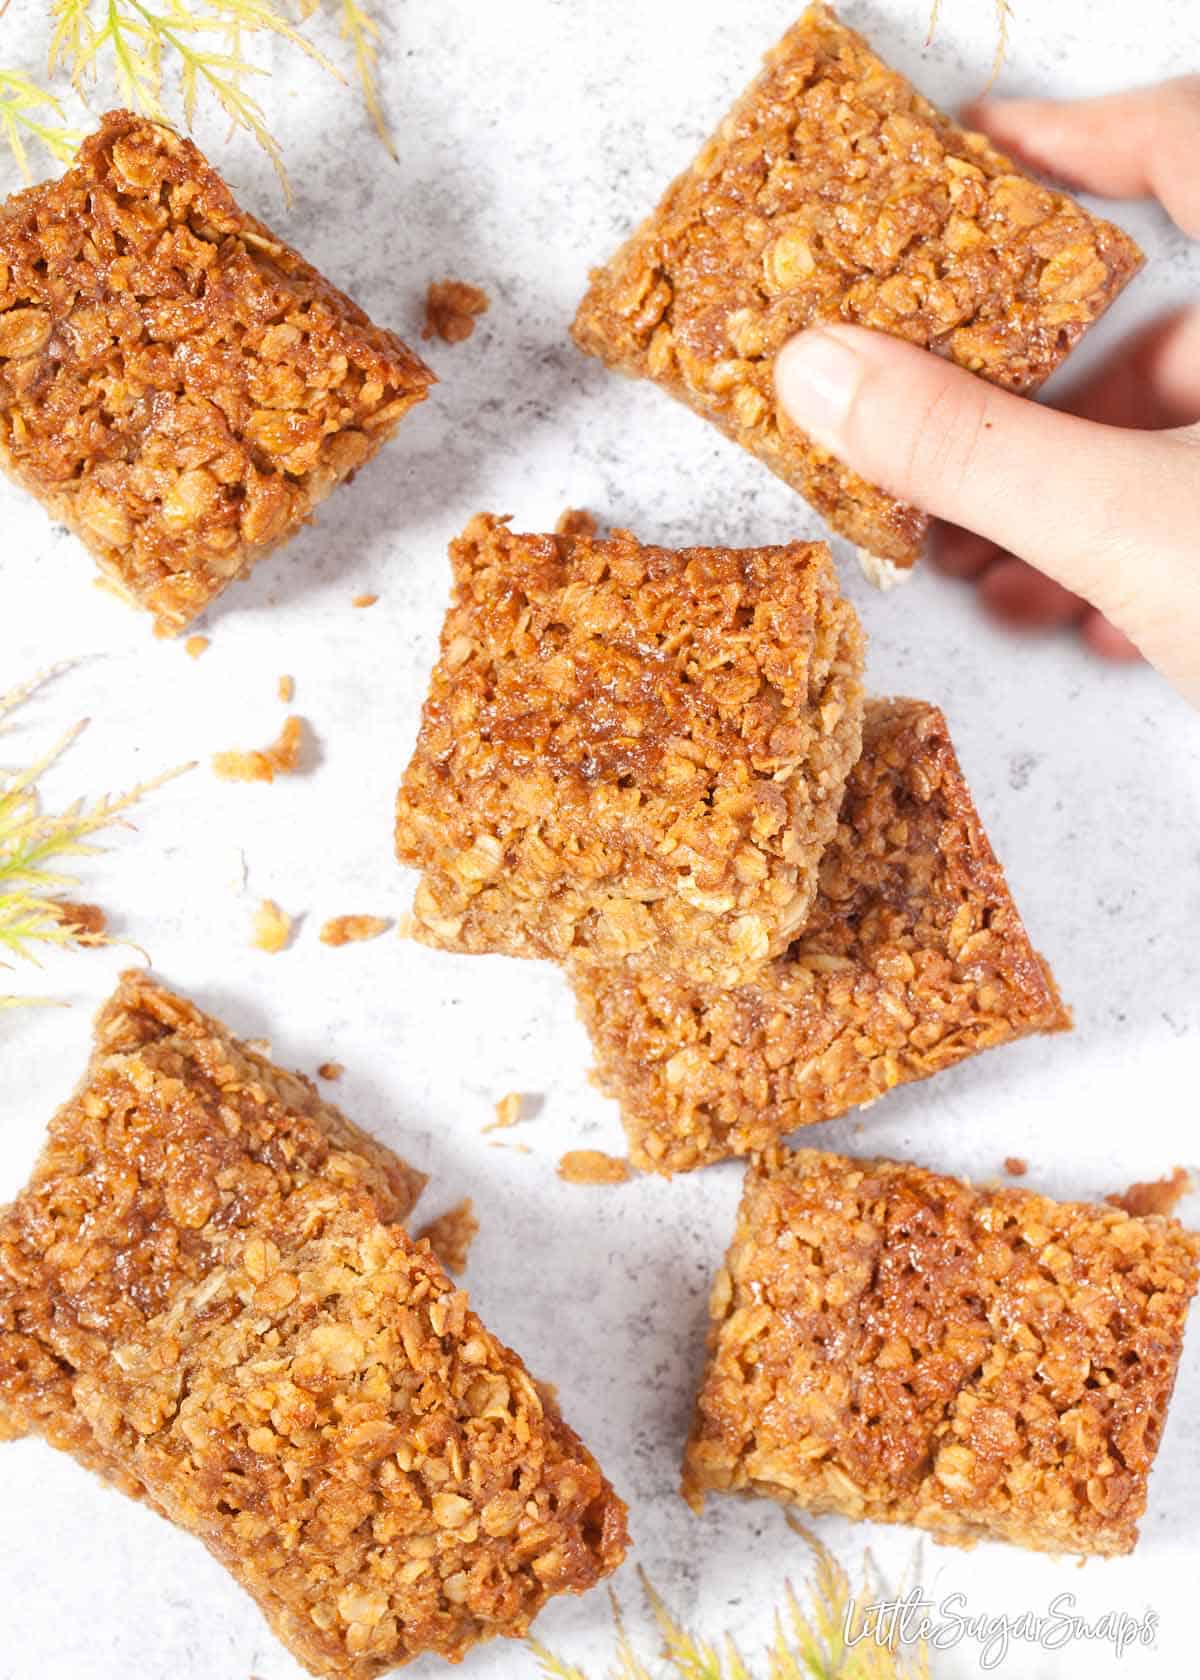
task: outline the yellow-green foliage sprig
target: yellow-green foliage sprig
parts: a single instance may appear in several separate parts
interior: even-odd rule
[[[249,133],[270,157],[286,193],[290,193],[280,145],[270,127],[263,103],[250,86],[268,73],[248,56],[245,46],[250,36],[271,34],[296,47],[344,82],[342,74],[301,27],[319,11],[322,0],[46,0],[51,29],[48,53],[49,77],[64,73],[81,95],[103,71],[111,75],[122,103],[157,120],[171,121],[174,103],[190,127],[201,95],[211,96],[229,120],[231,129]],[[28,141],[39,141],[60,164],[70,162],[81,136],[68,125],[59,96],[21,69],[0,69],[0,130],[26,180],[30,179]],[[393,158],[396,154],[382,105],[378,79],[379,27],[369,0],[332,0],[370,118]],[[10,0],[0,0],[1,16]]]
[[[922,1641],[904,1649],[895,1634],[881,1641],[872,1636],[846,1642],[847,1617],[856,1631],[862,1631],[862,1620],[855,1607],[868,1597],[879,1597],[868,1559],[864,1564],[864,1585],[856,1595],[844,1569],[815,1535],[795,1522],[790,1523],[814,1554],[814,1573],[802,1596],[789,1583],[773,1619],[772,1635],[764,1653],[765,1667],[751,1668],[727,1633],[715,1641],[689,1631],[675,1618],[643,1571],[638,1575],[661,1640],[658,1662],[652,1666],[632,1646],[617,1599],[613,1595],[614,1647],[606,1680],[770,1680],[930,1680],[928,1648]],[[590,1680],[586,1673],[530,1639],[542,1680]]]
[[[122,825],[128,812],[151,792],[183,772],[187,765],[139,784],[120,795],[102,797],[90,805],[79,798],[59,812],[46,811],[38,788],[45,774],[61,758],[86,727],[86,719],[70,727],[49,750],[25,768],[0,769],[0,967],[11,967],[15,958],[36,964],[44,951],[101,944],[105,936],[86,932],[74,922],[62,898],[79,883],[69,863],[102,850],[96,841],[103,832]],[[0,734],[5,733],[7,720],[54,672],[49,672],[0,696]],[[2,996],[0,1009],[45,1000],[26,997]]]
[[[175,68],[185,121],[191,126],[201,89],[211,95],[229,120],[232,129],[248,132],[268,154],[287,192],[288,184],[279,143],[271,132],[261,103],[248,89],[247,82],[266,73],[245,56],[244,37],[267,32],[292,43],[335,74],[334,67],[271,0],[160,0],[155,6],[144,0],[52,0],[51,11],[54,25],[49,52],[50,71],[65,67],[78,91],[83,89],[104,62],[110,62],[123,103],[158,120],[170,120],[164,100],[165,64]]]

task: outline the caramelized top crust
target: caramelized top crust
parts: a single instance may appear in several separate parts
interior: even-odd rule
[[[1031,1031],[1055,1031],[1071,1024],[1047,967],[1034,951],[973,804],[940,710],[921,701],[868,701],[861,757],[849,776],[836,834],[821,860],[819,892],[807,923],[787,951],[747,985],[729,990],[575,957],[570,972],[606,1088],[621,1101],[637,1164],[667,1173],[764,1146],[796,1126],[828,1119],[901,1083],[926,1076],[974,1052]]]
[[[372,455],[408,407],[424,396],[434,376],[398,337],[382,329],[237,203],[194,145],[162,125],[119,110],[106,116],[63,179],[14,195],[0,210],[0,462],[84,538],[118,585],[156,613],[162,629],[176,631],[260,551],[289,534],[334,484]]]
[[[427,870],[415,903],[417,937],[448,948],[561,958],[576,944],[728,978],[760,964],[808,912],[818,857],[833,830],[845,776],[860,747],[862,635],[821,544],[752,550],[652,548],[621,531],[612,537],[515,535],[493,516],[480,514],[451,548],[455,587],[416,750],[397,799],[397,848],[400,859]]]
[[[137,1334],[188,1287],[205,1279],[227,1252],[273,1217],[282,1203],[332,1184],[361,1188],[388,1221],[407,1218],[426,1179],[352,1124],[303,1077],[276,1068],[187,1001],[137,971],[127,973],[97,1020],[94,1055],[79,1091],[55,1116],[31,1181],[0,1218],[0,1423],[9,1435],[33,1429],[134,1493],[138,1485],[98,1447],[73,1402],[76,1374],[108,1363],[117,1342]]]
[[[706,1490],[748,1488],[802,1505],[871,1519],[915,1522],[961,1543],[989,1535],[1039,1549],[1116,1554],[1132,1549],[1175,1375],[1188,1303],[1196,1288],[1200,1239],[1162,1218],[1136,1219],[1109,1207],[1055,1202],[1022,1189],[984,1190],[909,1164],[773,1149],[749,1168],[735,1238],[712,1295],[711,1357],[686,1457],[685,1490],[699,1503]]]
[[[586,1590],[618,1565],[626,1548],[625,1509],[588,1453],[514,1354],[485,1329],[428,1249],[380,1222],[375,1206],[354,1187],[318,1180],[284,1198],[255,1234],[227,1249],[227,1261],[79,1383],[79,1403],[106,1449],[132,1466],[164,1513],[203,1539],[257,1599],[280,1638],[313,1674],[368,1680],[427,1650],[457,1661],[472,1644],[495,1635],[519,1636],[553,1593]]]
[[[714,421],[801,491],[837,530],[877,556],[909,567],[919,553],[927,520],[848,470],[791,426],[775,405],[774,355],[795,332],[824,320],[851,322],[899,335],[1013,390],[1032,391],[1052,372],[1141,264],[1141,252],[1121,230],[1021,173],[1011,160],[937,111],[824,6],[815,4],[768,55],[763,71],[656,209],[605,267],[594,271],[573,330],[579,346],[629,374],[651,377]]]

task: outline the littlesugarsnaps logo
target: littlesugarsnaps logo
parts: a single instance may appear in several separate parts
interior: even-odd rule
[[[947,1650],[972,1643],[978,1647],[978,1664],[982,1671],[998,1670],[1017,1646],[1033,1646],[1044,1651],[1057,1651],[1080,1641],[1109,1645],[1119,1659],[1131,1650],[1153,1646],[1160,1617],[1149,1608],[1138,1617],[1124,1610],[1110,1610],[1092,1620],[1078,1613],[1074,1593],[1062,1592],[1041,1611],[1027,1611],[1016,1614],[972,1611],[963,1592],[953,1592],[936,1603],[917,1585],[904,1596],[863,1603],[852,1596],[846,1603],[842,1634],[848,1648],[867,1642],[894,1650],[899,1646],[924,1644],[931,1650]]]

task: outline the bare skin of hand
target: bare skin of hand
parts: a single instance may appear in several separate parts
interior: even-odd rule
[[[946,573],[977,581],[985,606],[1009,623],[1026,628],[1077,625],[1094,652],[1112,658],[1145,657],[1197,707],[1200,700],[1200,305],[1154,324],[1056,410],[1003,391],[940,358],[886,335],[840,324],[808,330],[786,345],[775,362],[779,400],[794,422],[871,481],[945,521],[936,559]],[[1028,100],[986,101],[968,113],[969,122],[1033,167],[1078,188],[1114,197],[1156,197],[1184,233],[1200,239],[1200,76],[1073,104]]]

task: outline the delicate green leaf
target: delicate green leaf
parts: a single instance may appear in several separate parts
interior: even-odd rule
[[[617,1658],[618,1666],[613,1680],[652,1680],[652,1676],[635,1651],[628,1635],[619,1601],[611,1589],[609,1595],[617,1637]]]
[[[0,734],[10,729],[12,725],[2,721],[27,703],[32,696],[65,672],[73,667],[74,661],[66,660],[45,668],[32,678],[0,695]]]
[[[549,1680],[587,1680],[587,1676],[578,1668],[557,1658],[535,1639],[530,1638],[528,1642],[530,1648],[538,1659],[541,1674]]]
[[[247,91],[247,81],[267,73],[245,55],[245,37],[268,32],[298,48],[340,80],[345,80],[328,58],[300,31],[282,9],[279,0],[139,0],[52,0],[51,70],[63,64],[78,87],[96,78],[105,66],[113,73],[122,102],[157,120],[170,121],[164,98],[167,68],[176,76],[184,120],[192,124],[201,93],[211,96],[235,128],[250,134],[270,157],[286,194],[291,195],[279,145],[271,132],[261,102]]]
[[[985,93],[993,86],[1002,68],[1009,41],[1009,31],[1013,16],[1011,0],[993,0],[997,23],[997,43],[990,76],[984,88]],[[940,16],[942,0],[932,0],[929,22],[925,43],[926,48],[932,43]]]
[[[23,72],[0,68],[0,130],[25,180],[32,180],[26,141],[37,141],[58,163],[68,163],[77,149],[81,136],[66,126],[65,114],[58,98],[35,83]]]
[[[365,103],[380,138],[394,160],[398,156],[383,107],[378,85],[378,26],[360,0],[339,0],[341,35],[352,48]],[[309,0],[309,12],[313,9],[316,0]]]
[[[814,1575],[803,1598],[787,1584],[781,1608],[775,1612],[773,1636],[765,1652],[764,1680],[931,1680],[927,1648],[921,1643],[904,1652],[896,1638],[882,1644],[868,1638],[846,1649],[845,1622],[852,1600],[894,1596],[873,1585],[869,1555],[864,1561],[864,1586],[855,1594],[845,1570],[814,1535],[789,1516],[790,1525],[803,1537],[814,1556]],[[611,1595],[616,1638],[615,1667],[608,1670],[612,1680],[654,1680],[659,1673],[667,1680],[754,1680],[754,1674],[728,1633],[715,1644],[681,1626],[643,1571],[638,1571],[642,1587],[662,1639],[662,1670],[648,1666],[632,1647],[617,1600]],[[544,1680],[589,1680],[584,1672],[531,1641]]]
[[[185,766],[136,785],[124,794],[103,797],[89,807],[81,798],[55,814],[44,810],[38,788],[45,773],[60,760],[87,725],[82,721],[67,730],[49,750],[27,767],[0,771],[0,966],[10,966],[4,959],[20,959],[37,964],[39,951],[99,944],[103,936],[81,931],[58,901],[77,881],[71,867],[72,861],[100,850],[97,840],[104,831],[123,825],[128,812],[150,793],[192,766]],[[0,696],[0,720],[7,718],[57,671],[53,670]],[[7,998],[0,1001],[7,1008],[25,1000]]]

